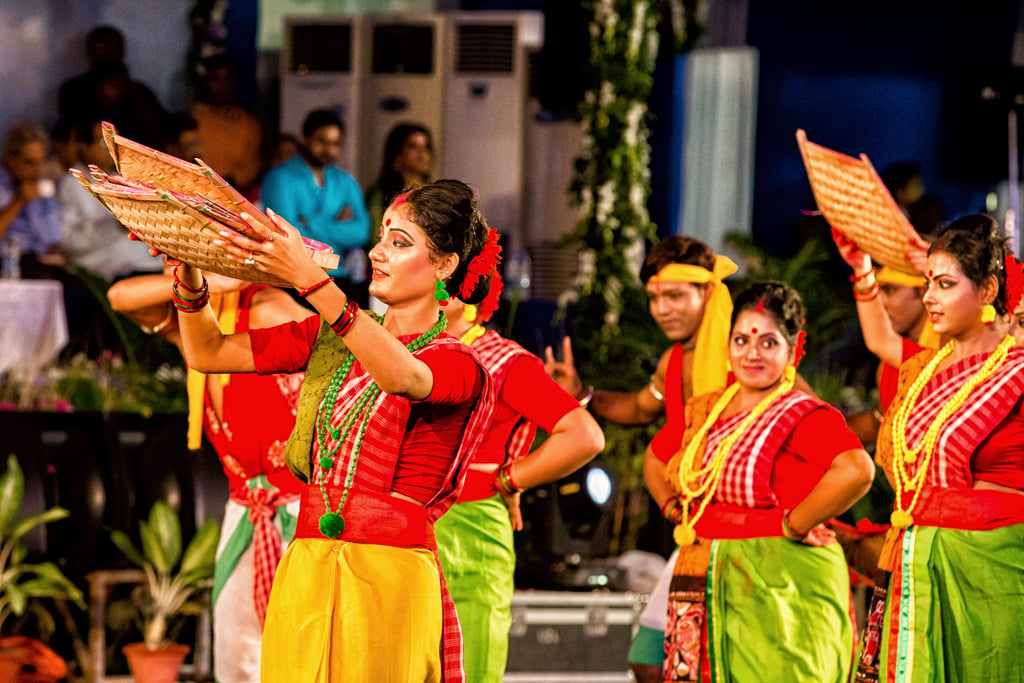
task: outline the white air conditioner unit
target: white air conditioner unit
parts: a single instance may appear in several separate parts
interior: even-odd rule
[[[302,16],[285,18],[281,61],[280,129],[301,139],[302,122],[310,111],[323,108],[335,111],[345,124],[346,133],[339,162],[340,166],[354,174],[364,153],[362,145],[363,116],[362,95],[366,69],[362,62],[366,53],[362,46],[364,35],[361,17]]]
[[[442,128],[445,67],[445,21],[441,14],[419,15],[381,15],[365,17],[365,36],[367,73],[364,93],[363,112],[364,118],[362,154],[357,177],[364,187],[375,181],[379,174],[385,140],[391,129],[397,124],[407,122],[421,124],[431,131],[435,148],[443,150],[447,142]]]
[[[446,13],[447,31],[448,72],[445,81],[443,146],[439,146],[442,176],[466,180],[477,189],[481,198],[481,209],[491,225],[506,234],[506,248],[522,248],[523,199],[525,134],[529,95],[528,79],[530,52],[538,52],[543,42],[543,14],[539,12],[480,12]]]

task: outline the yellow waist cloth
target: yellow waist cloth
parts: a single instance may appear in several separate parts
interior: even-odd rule
[[[442,625],[441,591],[438,568],[432,551],[325,539],[296,539],[290,544],[278,568],[270,598],[263,640],[261,679],[264,683],[405,683],[412,682],[439,683],[442,679],[441,645]]]

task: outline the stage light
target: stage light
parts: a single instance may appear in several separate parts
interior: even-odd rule
[[[605,462],[594,460],[576,472],[558,481],[524,493],[521,502],[525,529],[517,536],[517,563],[516,582],[519,587],[588,589],[612,587],[620,581],[604,560],[609,554],[613,519],[619,484],[614,472]]]

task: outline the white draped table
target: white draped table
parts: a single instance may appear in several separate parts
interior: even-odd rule
[[[0,279],[0,374],[13,369],[17,372],[31,373],[37,371],[55,358],[69,341],[62,284],[55,280],[24,280]]]

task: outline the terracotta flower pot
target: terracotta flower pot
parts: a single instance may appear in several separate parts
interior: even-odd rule
[[[0,681],[10,681],[14,682],[18,681],[21,670],[21,658],[17,653],[4,651],[0,650]]]
[[[175,683],[180,668],[190,650],[189,646],[181,644],[171,644],[155,650],[148,650],[144,643],[134,643],[123,646],[122,650],[126,657],[131,671],[136,683]]]
[[[55,683],[65,677],[67,672],[66,662],[52,650],[36,639],[20,636],[0,637],[0,653],[6,654],[5,660],[16,659],[21,673],[15,673],[14,677],[7,678],[6,662],[0,662],[0,682],[12,681],[18,683]]]

